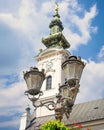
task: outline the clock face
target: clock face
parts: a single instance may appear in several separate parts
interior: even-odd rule
[[[52,68],[53,64],[52,62],[48,62],[46,65],[46,69],[49,70]]]

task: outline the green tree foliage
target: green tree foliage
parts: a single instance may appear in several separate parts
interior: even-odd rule
[[[56,120],[51,120],[47,122],[41,126],[41,130],[71,130],[69,128],[64,125],[65,124],[61,122]]]

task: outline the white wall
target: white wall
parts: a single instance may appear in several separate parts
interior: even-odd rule
[[[64,83],[65,79],[65,77],[62,69],[61,68],[62,62],[66,60],[66,58],[71,54],[66,51],[67,50],[61,49],[46,49],[48,50],[42,53],[44,54],[42,54],[37,57],[39,71],[40,70],[44,69],[45,70],[46,78],[49,75],[53,76],[52,77],[52,89],[48,90],[46,90],[46,80],[44,80],[44,82],[42,86],[42,90],[44,94],[41,98],[40,100],[42,101],[42,100],[46,101],[48,100],[52,100],[52,98],[54,102],[55,100],[55,95],[58,93],[59,83],[62,84]],[[36,116],[38,117],[43,116],[54,114],[54,111],[51,111],[49,110],[45,107],[40,107],[42,108],[38,108],[36,112]],[[53,64],[52,68],[51,68],[48,70],[47,71],[46,64],[50,62],[54,63]]]

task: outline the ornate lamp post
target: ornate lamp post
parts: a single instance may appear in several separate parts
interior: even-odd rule
[[[41,101],[40,104],[36,104],[36,102],[43,93],[44,92],[40,91],[42,84],[45,78],[45,76],[44,71],[39,72],[38,68],[33,68],[31,67],[29,72],[24,73],[24,78],[26,82],[27,86],[27,91],[25,91],[25,92],[30,100],[32,101],[34,107],[37,108],[42,106],[46,106],[49,110],[55,110],[55,115],[56,119],[60,120],[61,121],[63,117],[63,114],[65,114],[68,119],[70,114],[70,113],[74,104],[75,99],[79,89],[79,84],[82,72],[85,65],[83,61],[82,62],[80,57],[73,56],[71,56],[62,64],[62,68],[65,74],[66,78],[66,80],[64,84],[63,85],[59,85],[59,92],[56,96],[57,100],[56,102],[52,101],[47,101],[43,103]],[[38,94],[38,98],[37,96]],[[31,96],[33,97],[30,97]]]

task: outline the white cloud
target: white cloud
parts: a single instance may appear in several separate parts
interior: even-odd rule
[[[32,2],[33,1],[25,0],[26,1],[22,0],[20,6],[19,10],[16,12],[15,13],[13,12],[9,13],[11,12],[7,13],[0,13],[0,20],[7,24],[9,24],[7,25],[13,28],[18,29],[26,33],[32,30],[33,28],[34,23],[33,22],[31,18],[32,17],[35,15],[35,10],[32,9],[35,9]]]
[[[66,35],[68,39],[71,43],[71,48],[72,50],[77,49],[77,47],[81,44],[87,44],[88,42],[91,38],[91,34],[92,32],[95,33],[97,32],[97,27],[95,26],[94,28],[92,25],[92,21],[95,17],[97,15],[97,11],[96,4],[91,7],[89,12],[88,12],[84,9],[80,10],[83,12],[84,12],[84,13],[83,17],[82,17],[75,12],[74,12],[71,14],[70,12],[69,17],[70,23],[66,23],[70,25],[69,29],[70,27],[70,31],[68,28],[65,28],[65,37]],[[73,31],[71,29],[73,28],[77,29]]]
[[[0,98],[1,105],[0,107],[1,111],[0,109],[0,115],[9,115],[13,114],[12,115],[16,113],[18,111],[19,112],[23,111],[22,107],[23,108],[24,107],[23,104],[26,106],[26,102],[27,103],[25,99],[24,92],[26,88],[25,89],[26,84],[25,86],[24,82],[18,82],[20,83],[15,83],[7,87],[0,89],[0,94],[2,98]],[[11,113],[13,110],[15,113]]]
[[[83,73],[81,82],[80,91],[77,98],[76,102],[78,103],[79,102],[89,101],[97,99],[102,98],[104,97],[104,68],[103,70],[104,66],[104,62],[97,63],[91,60],[87,63],[87,64]]]
[[[23,32],[24,38],[26,37],[30,42],[29,44],[34,48],[34,51],[38,51],[40,48],[44,48],[42,44],[41,43],[41,38],[46,35],[44,35],[46,31],[46,27],[48,32],[47,24],[49,24],[49,17],[47,17],[46,12],[50,12],[51,2],[47,2],[47,1],[43,3],[42,3],[41,7],[43,8],[37,9],[37,3],[36,5],[35,1],[31,0],[22,0],[20,4],[20,6],[16,12],[2,13],[4,12],[0,13],[0,21],[1,21],[7,25],[12,29],[18,33],[20,33],[22,35]],[[45,7],[47,6],[48,8]],[[29,50],[25,51],[26,52]]]
[[[22,114],[25,110],[25,109],[29,103],[29,105],[32,109],[33,108],[32,104],[29,100],[26,95],[24,95],[25,90],[27,90],[26,87],[26,85],[21,76],[20,74],[20,79],[19,79],[20,81],[16,83],[14,83],[11,85],[7,86],[3,86],[0,90],[0,97],[1,95],[0,102],[0,116],[3,117],[7,117],[7,116],[12,119],[8,120],[7,120],[3,122],[0,122],[0,128],[7,127],[11,127],[18,128],[20,124],[20,119],[22,115]],[[4,84],[4,81],[3,82]]]

